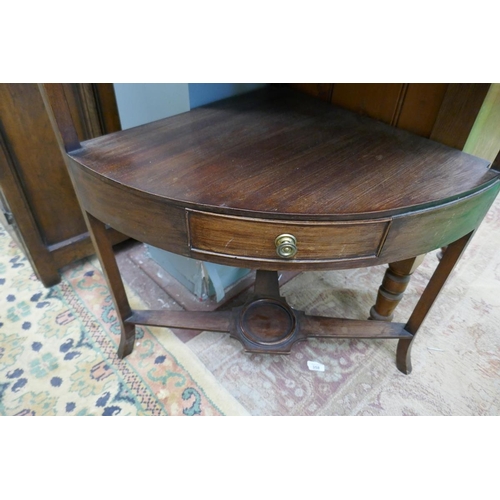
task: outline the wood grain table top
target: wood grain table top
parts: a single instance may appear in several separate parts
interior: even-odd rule
[[[316,220],[342,218],[352,219],[391,215],[433,206],[460,198],[486,187],[498,178],[498,173],[488,169],[489,162],[429,140],[314,99],[289,89],[271,87],[208,105],[177,116],[83,142],[81,148],[69,153],[75,161],[108,181],[191,208],[209,208],[218,213]]]

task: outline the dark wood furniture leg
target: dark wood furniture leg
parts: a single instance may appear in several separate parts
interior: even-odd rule
[[[135,325],[124,321],[132,315],[132,311],[125,291],[123,283],[110,240],[109,240],[105,224],[100,221],[87,212],[83,212],[98,257],[109,288],[121,327],[121,336],[118,351],[118,357],[122,359],[133,351],[135,336]]]
[[[393,315],[395,309],[401,300],[410,280],[411,276],[424,259],[425,255],[421,255],[414,258],[392,263],[390,263],[385,275],[381,286],[379,289],[375,305],[370,309],[370,319],[382,321],[392,321]]]
[[[257,297],[269,297],[280,298],[279,285],[279,279],[277,271],[273,271],[257,270],[256,275],[254,286],[254,295]]]
[[[409,374],[412,370],[410,354],[412,345],[416,335],[420,327],[430,310],[434,302],[438,295],[471,239],[474,233],[473,231],[448,246],[445,251],[442,258],[419,300],[405,327],[405,331],[413,335],[411,339],[399,339],[397,349],[397,357],[396,361],[398,369],[405,374]]]

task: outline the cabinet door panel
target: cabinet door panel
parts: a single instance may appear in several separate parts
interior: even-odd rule
[[[0,191],[3,195],[3,205],[12,222],[3,221],[23,249],[35,272],[45,286],[51,286],[60,280],[58,269],[94,252],[81,211],[68,174],[65,161],[37,84],[0,84]],[[64,85],[64,91],[80,140],[87,139],[119,130],[120,125],[112,84],[69,83]],[[125,237],[115,232],[108,232],[113,242],[122,241]]]
[[[382,121],[389,124],[393,124],[397,119],[403,94],[406,84],[398,83],[370,83],[356,84],[336,83],[333,88],[332,103],[353,111]]]
[[[432,131],[448,87],[447,83],[423,83],[413,84],[408,85],[404,100],[402,104],[401,111],[396,126],[408,131],[424,137],[429,137]]]
[[[0,86],[0,113],[5,144],[18,178],[23,187],[25,195],[45,244],[52,245],[87,231],[65,164],[41,97],[36,84],[6,84]]]

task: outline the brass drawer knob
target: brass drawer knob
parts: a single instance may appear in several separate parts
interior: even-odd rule
[[[296,239],[293,235],[289,234],[283,234],[278,236],[275,240],[276,251],[277,255],[283,258],[292,258],[296,255],[297,251],[297,243]]]

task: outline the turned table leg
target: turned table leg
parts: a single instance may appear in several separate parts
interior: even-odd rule
[[[105,224],[100,221],[87,212],[83,212],[98,257],[100,261],[103,273],[106,279],[121,327],[121,336],[118,351],[119,358],[123,358],[132,352],[135,340],[135,325],[123,321],[132,315],[132,311],[128,301],[111,243],[110,242],[106,230]]]
[[[393,317],[393,313],[402,298],[410,280],[412,274],[422,262],[425,255],[421,255],[414,258],[389,264],[389,267],[384,276],[383,282],[378,292],[376,303],[370,310],[370,319],[385,321],[391,321]]]

